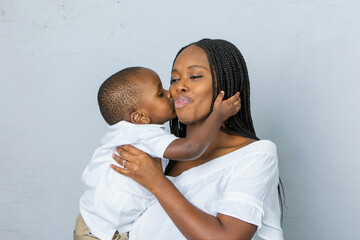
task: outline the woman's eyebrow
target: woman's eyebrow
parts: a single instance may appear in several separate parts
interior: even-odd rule
[[[192,65],[188,67],[188,69],[191,68],[203,68],[207,70],[207,68],[203,66],[199,65]]]
[[[195,68],[202,68],[208,70],[206,67],[199,65],[191,65],[187,67],[188,69]],[[176,69],[172,69],[171,73],[172,72],[178,72],[178,70]]]

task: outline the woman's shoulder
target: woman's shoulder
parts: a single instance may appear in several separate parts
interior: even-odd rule
[[[219,170],[227,168],[232,169],[236,168],[236,166],[250,166],[261,165],[266,162],[266,163],[277,164],[277,152],[276,145],[272,141],[268,140],[257,140],[259,141],[254,141],[246,145],[236,149],[235,150],[219,156],[204,164],[203,164],[205,168],[210,167],[214,167]]]
[[[250,150],[254,152],[260,152],[272,154],[276,154],[277,151],[276,144],[269,140],[258,140],[251,144],[250,145],[251,149]]]
[[[276,144],[269,140],[259,140],[257,141],[251,142],[251,143],[247,145],[242,147],[235,150],[229,154],[225,155],[226,156],[233,157],[233,155],[241,155],[256,154],[260,154],[277,155],[277,149]]]
[[[246,166],[249,168],[261,168],[266,166],[270,166],[277,167],[278,162],[277,151],[276,145],[272,141],[268,140],[259,140],[251,143],[230,153],[223,156],[219,159],[223,163],[227,163],[233,166],[231,168],[238,168],[236,167],[242,168]]]

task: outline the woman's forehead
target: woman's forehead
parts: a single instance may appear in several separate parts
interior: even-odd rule
[[[207,55],[203,49],[197,46],[193,45],[191,45],[183,50],[178,56],[174,64],[174,69],[178,65],[183,65],[190,66],[195,65],[202,66],[208,68],[209,66]]]

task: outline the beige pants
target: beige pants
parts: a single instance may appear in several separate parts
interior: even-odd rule
[[[100,239],[92,235],[91,234],[88,227],[84,221],[81,215],[79,214],[76,220],[75,230],[74,231],[73,236],[74,240],[97,240]],[[117,232],[116,231],[112,239],[113,240],[128,240],[128,233],[120,234]]]

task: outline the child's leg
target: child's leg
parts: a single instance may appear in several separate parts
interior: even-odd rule
[[[73,236],[74,240],[99,240],[98,238],[90,234],[90,231],[88,227],[84,221],[81,215],[82,214],[79,214],[76,220],[75,230],[74,231]],[[114,235],[113,240],[128,240],[128,233],[120,234],[117,231]]]
[[[100,240],[94,236],[90,234],[90,231],[83,219],[81,215],[79,214],[76,220],[75,230],[74,231],[73,236],[74,240]]]
[[[113,235],[115,236],[111,239],[114,240],[121,240],[119,239],[124,240],[126,240],[130,239],[128,237],[128,233],[120,234],[117,232]]]

